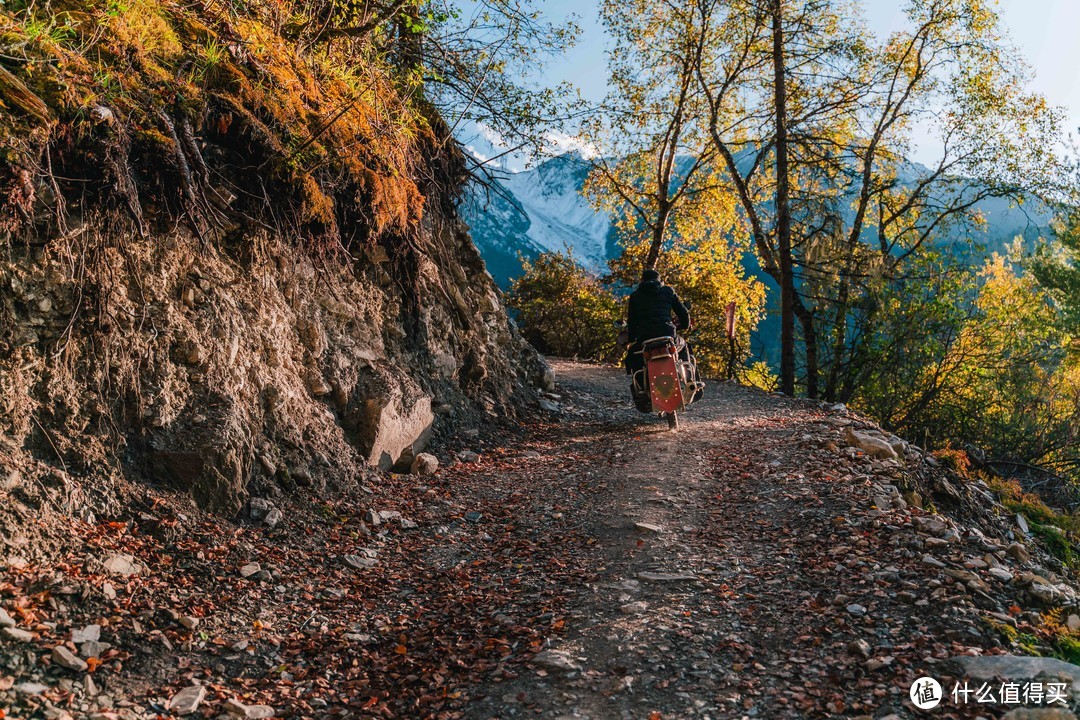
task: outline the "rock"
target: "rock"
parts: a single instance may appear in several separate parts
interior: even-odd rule
[[[848,652],[861,657],[865,659],[869,659],[872,651],[871,647],[867,641],[860,639],[851,642],[847,647]]]
[[[1030,572],[1022,572],[1017,576],[1020,584],[1024,586],[1035,584],[1039,584],[1048,586],[1052,584],[1048,579],[1040,575]]]
[[[552,392],[556,389],[556,378],[553,370],[549,367],[545,366],[541,374],[539,386],[545,391]]]
[[[962,582],[969,583],[980,583],[981,579],[974,573],[967,570],[952,568],[944,568],[944,574]]]
[[[956,665],[964,675],[972,680],[990,682],[996,679],[1015,682],[1027,682],[1042,678],[1062,680],[1070,682],[1074,688],[1080,681],[1080,667],[1055,658],[1008,655],[994,656],[957,656],[949,659],[950,663]]]
[[[265,454],[260,454],[257,456],[261,466],[268,477],[273,478],[277,473],[277,466],[271,457]]]
[[[1074,614],[1070,614],[1067,619],[1066,625],[1071,632],[1077,632],[1080,628],[1080,616]]]
[[[357,417],[348,420],[363,430],[359,434],[359,443],[369,465],[385,470],[390,470],[407,450],[415,453],[422,449],[431,435],[434,418],[432,399],[415,386],[403,387],[401,378],[388,379],[380,395],[366,397],[359,401],[361,408]]]
[[[907,504],[918,509],[923,509],[923,499],[921,494],[915,491],[904,492],[903,497]]]
[[[224,704],[224,708],[228,713],[239,717],[251,719],[263,719],[272,718],[276,715],[274,708],[264,705],[246,705],[235,699],[231,699]]]
[[[1026,562],[1030,561],[1030,554],[1026,547],[1021,543],[1015,542],[1010,544],[1006,550],[1007,555],[1012,558],[1021,562]]]
[[[691,573],[672,573],[646,572],[638,573],[637,577],[641,580],[648,582],[656,582],[660,583],[688,581],[696,580],[696,576]]]
[[[240,568],[239,572],[242,577],[248,578],[260,572],[261,568],[260,564],[257,562],[253,562],[245,565]]]
[[[251,519],[255,521],[263,521],[275,507],[273,503],[263,498],[251,498],[249,514]]]
[[[1075,592],[1066,584],[1051,584],[1047,582],[1036,582],[1027,589],[1028,595],[1037,602],[1049,607],[1075,603]]]
[[[862,616],[866,614],[866,608],[860,604],[854,603],[846,606],[846,610],[849,614],[857,616]]]
[[[1025,517],[1021,514],[1017,513],[1015,517],[1016,517],[1016,521],[1019,528],[1024,535],[1030,536],[1031,533],[1030,528]]]
[[[456,357],[450,353],[442,352],[438,352],[433,355],[433,364],[436,371],[445,378],[452,378],[458,370],[458,365]]]
[[[332,393],[332,387],[326,382],[321,373],[314,370],[308,373],[307,378],[308,389],[314,397],[323,397]]]
[[[857,447],[873,457],[896,460],[900,457],[890,444],[883,439],[855,431],[848,427],[846,430],[846,440],[849,446]]]
[[[372,527],[377,527],[381,525],[383,521],[383,519],[378,511],[374,509],[368,509],[365,513],[363,520]]]
[[[471,524],[476,524],[480,522],[483,517],[482,513],[478,511],[470,511],[464,514],[464,519]]]
[[[51,656],[53,663],[65,668],[80,672],[88,670],[88,665],[85,661],[78,657],[64,646],[57,646],[52,649]]]
[[[202,686],[189,686],[180,691],[171,698],[168,704],[167,708],[177,715],[187,715],[195,712],[205,697],[206,692],[206,688]]]
[[[1013,574],[1003,568],[997,567],[991,567],[988,571],[989,574],[997,580],[1003,583],[1010,583],[1013,579]]]
[[[458,454],[459,462],[466,463],[478,463],[480,460],[480,456],[478,453],[471,451],[464,451]]]
[[[1067,710],[1059,708],[1016,708],[1003,715],[1001,720],[1077,720],[1075,714]]]
[[[553,650],[545,650],[533,657],[530,662],[545,669],[564,672],[574,672],[581,669],[579,665],[565,652]]]
[[[16,627],[7,627],[0,630],[0,637],[17,642],[30,642],[34,639],[34,635],[32,632]]]
[[[279,525],[283,518],[283,513],[278,508],[274,507],[269,512],[263,520],[264,525],[272,529]]]
[[[895,656],[887,656],[880,658],[874,658],[866,661],[865,666],[868,671],[874,672],[883,668],[891,666],[895,660]]]
[[[923,556],[921,562],[925,565],[936,568],[941,569],[946,567],[945,563],[932,556],[928,554]]]
[[[291,476],[299,486],[308,487],[312,486],[313,483],[311,473],[309,469],[305,467],[300,466],[292,468],[289,472]]]
[[[421,475],[432,475],[438,470],[439,462],[437,457],[428,453],[419,453],[413,460],[410,470],[412,474]]]
[[[914,518],[914,524],[919,531],[942,539],[948,532],[950,528],[947,522],[942,518],[936,515],[925,515]]]
[[[88,641],[81,644],[79,648],[79,653],[82,658],[100,658],[111,646],[110,644],[98,641]]]
[[[636,522],[634,527],[640,530],[646,532],[659,533],[663,531],[662,527],[654,524],[642,522]]]
[[[49,686],[40,683],[30,682],[24,682],[13,686],[13,688],[18,694],[33,695],[38,695],[49,690]]]
[[[348,565],[356,569],[366,570],[367,569],[372,569],[378,565],[378,560],[370,557],[365,557],[352,554],[347,554],[343,556],[343,561]]]
[[[104,105],[99,104],[93,106],[90,111],[90,116],[95,122],[108,124],[113,122],[115,119],[115,114],[110,108]]]
[[[114,586],[110,582],[105,582],[102,586],[102,593],[106,599],[112,600],[116,600],[116,591]]]
[[[71,638],[72,642],[77,645],[91,641],[98,641],[100,638],[100,625],[94,624],[85,626],[82,630],[73,630]]]
[[[192,616],[185,616],[178,619],[179,624],[188,629],[191,630],[195,628],[200,624],[201,620],[200,618]]]
[[[6,628],[15,626],[17,624],[15,622],[7,612],[7,611],[0,607],[0,628]]]
[[[647,602],[643,601],[636,601],[625,604],[620,607],[620,611],[625,614],[632,615],[642,614],[647,610],[648,606]]]
[[[104,565],[105,570],[113,574],[124,576],[131,576],[141,574],[143,567],[132,555],[124,554],[118,554],[111,556],[105,560]]]
[[[21,471],[17,469],[12,469],[9,471],[0,471],[0,491],[5,492],[10,492],[22,484],[23,478]]]
[[[552,401],[541,397],[538,401],[539,407],[546,412],[555,413],[561,413],[561,408],[558,403]]]

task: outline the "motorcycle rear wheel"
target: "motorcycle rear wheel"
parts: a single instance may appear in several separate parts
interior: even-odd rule
[[[670,430],[677,430],[679,425],[677,412],[673,411],[666,414],[668,426]]]

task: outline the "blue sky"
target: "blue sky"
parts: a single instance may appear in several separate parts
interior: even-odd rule
[[[1075,37],[1080,30],[1080,0],[998,0],[999,13],[1013,43],[1035,72],[1031,88],[1043,94],[1053,104],[1064,108],[1069,117],[1068,128],[1073,134],[1080,125],[1080,44]],[[543,0],[544,11],[553,19],[574,15],[583,27],[582,40],[562,58],[550,64],[545,74],[552,81],[568,80],[578,86],[587,97],[597,99],[603,96],[606,84],[603,30],[596,20],[596,0]],[[904,17],[896,0],[866,0],[867,20],[874,31],[883,34],[903,26]]]

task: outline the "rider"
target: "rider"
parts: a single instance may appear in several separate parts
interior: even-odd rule
[[[659,272],[654,269],[645,269],[642,274],[640,285],[629,295],[628,321],[627,326],[629,342],[637,344],[649,339],[668,336],[675,337],[677,329],[687,329],[690,324],[689,312],[680,300],[673,288],[662,284]]]
[[[659,272],[654,269],[645,269],[642,274],[640,284],[629,296],[627,331],[630,346],[626,361],[626,372],[631,375],[644,368],[644,357],[640,353],[642,341],[660,337],[677,337],[677,330],[687,330],[690,326],[690,314],[672,287],[663,285]],[[684,340],[680,339],[679,355],[682,360],[692,362],[690,351]]]

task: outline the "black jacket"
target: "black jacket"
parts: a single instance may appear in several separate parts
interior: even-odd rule
[[[683,329],[688,328],[690,321],[689,313],[677,296],[673,288],[661,285],[658,281],[651,280],[642,282],[630,295],[627,326],[629,341],[635,343],[658,337],[674,336],[676,328]]]

